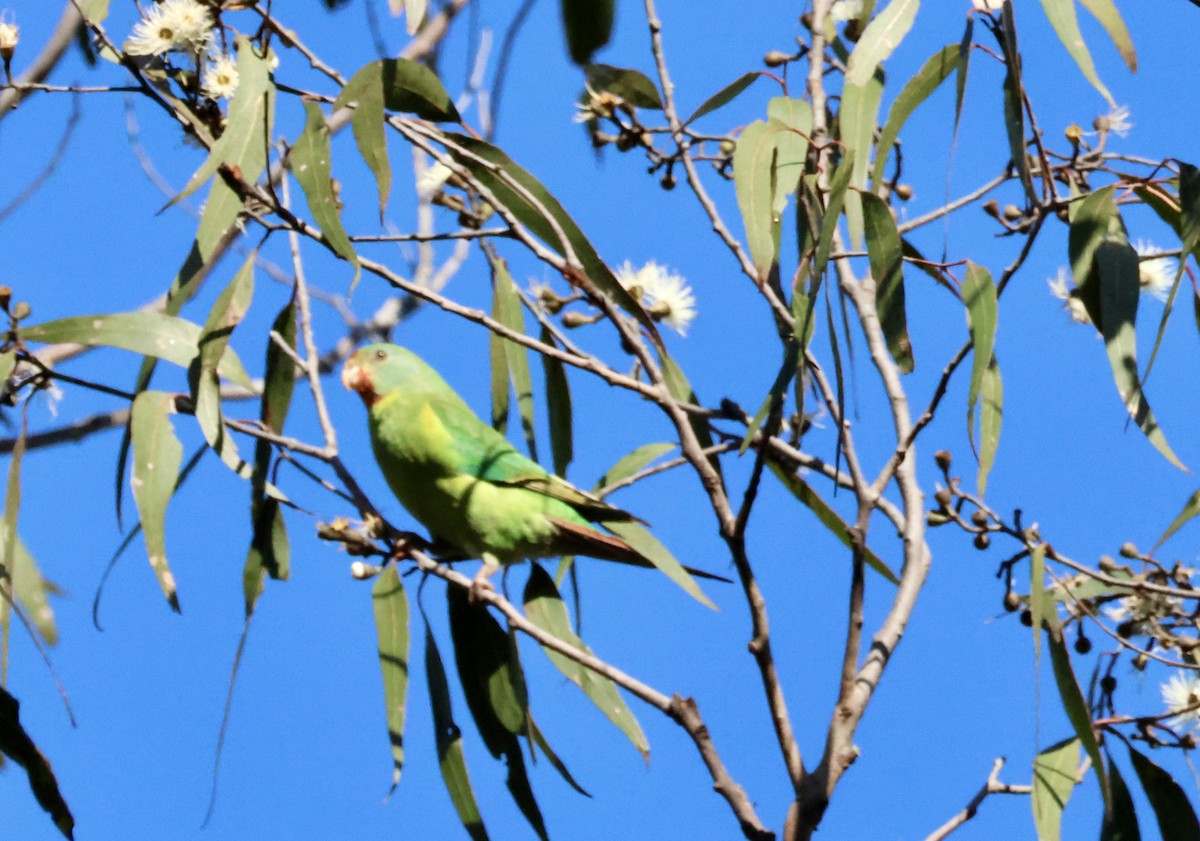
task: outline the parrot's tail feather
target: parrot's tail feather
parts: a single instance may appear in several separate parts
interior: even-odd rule
[[[655,565],[620,538],[579,524],[567,522],[551,516],[550,519],[558,531],[556,543],[556,548],[561,550],[562,554],[575,554],[605,560],[609,560],[645,568],[655,568]],[[695,577],[727,583],[733,583],[731,579],[684,565],[685,570]]]

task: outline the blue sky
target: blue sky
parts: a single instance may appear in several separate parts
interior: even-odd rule
[[[463,836],[438,775],[416,632],[404,780],[385,804],[391,770],[368,585],[350,579],[347,558],[313,536],[314,519],[290,514],[293,580],[270,584],[254,620],[236,691],[213,820],[201,831],[230,667],[242,624],[241,571],[248,539],[247,487],[209,458],[171,504],[167,550],[179,584],[183,616],[168,611],[138,543],[116,566],[99,607],[103,633],[92,627],[90,605],[105,564],[121,538],[112,513],[117,434],[103,433],[81,444],[32,453],[25,463],[20,532],[45,571],[66,593],[55,603],[62,641],[53,654],[80,723],[72,730],[36,651],[14,632],[8,686],[22,701],[22,720],[53,763],[83,839],[452,838]],[[1024,784],[1035,751],[1068,735],[1047,667],[1034,671],[1030,631],[1002,613],[995,571],[1003,552],[978,553],[961,534],[932,531],[933,572],[904,642],[856,738],[863,755],[843,780],[821,830],[826,838],[922,839],[968,801],[998,756],[1008,756],[1004,780]],[[1060,551],[1091,561],[1126,541],[1151,545],[1196,485],[1126,426],[1102,347],[1089,328],[1071,324],[1044,284],[1066,260],[1065,227],[1051,228],[1002,300],[997,351],[1006,383],[1004,431],[987,498],[999,511],[1020,507]],[[536,4],[514,57],[497,142],[560,197],[609,264],[657,259],[685,275],[695,289],[700,315],[687,336],[667,341],[708,405],[726,396],[753,410],[773,381],[779,360],[768,317],[684,188],[664,193],[639,159],[609,151],[598,161],[572,116],[582,77],[565,59],[554,2]],[[166,197],[144,176],[127,138],[123,95],[87,96],[69,154],[47,185],[0,225],[0,280],[33,306],[34,320],[136,308],[166,288],[189,245],[196,222],[178,208],[156,216]],[[660,576],[584,561],[584,636],[597,654],[664,692],[695,695],[724,760],[770,826],[779,828],[790,797],[746,644],[750,628],[737,587],[705,586],[722,610],[707,612]],[[631,702],[652,743],[650,767],[532,645],[524,646],[534,712],[553,745],[594,798],[580,798],[541,762],[532,779],[553,838],[733,838],[738,830],[681,730],[654,711]],[[750,550],[771,608],[773,640],[804,755],[818,754],[836,687],[848,565],[846,555],[774,485],[766,484],[750,532]],[[1147,16],[1125,3],[1142,67],[1131,76],[1089,18],[1084,28],[1107,86],[1133,109],[1134,131],[1117,147],[1132,154],[1197,161],[1198,115],[1178,93],[1192,86],[1180,61],[1200,36],[1200,9],[1178,0]],[[976,53],[958,143],[951,154],[952,95],[948,87],[926,103],[905,132],[906,179],[918,187],[907,213],[915,216],[989,179],[1006,160],[999,65]],[[667,55],[684,112],[748,69],[769,49],[789,49],[798,30],[795,3],[760,2],[751,14],[724,3],[661,2]],[[573,371],[577,457],[569,478],[586,487],[635,445],[669,438],[669,424],[639,401]],[[693,476],[673,472],[621,493],[614,501],[643,517],[683,561],[722,573],[730,569],[704,496]],[[1108,109],[1076,69],[1033,3],[1018,9],[1028,88],[1048,139]],[[435,365],[482,415],[488,410],[487,334],[429,307],[401,326],[395,337]],[[1180,387],[1199,348],[1186,303],[1171,324],[1149,398],[1184,463],[1200,465],[1196,389]],[[43,165],[72,109],[66,96],[35,96],[0,124],[0,206]],[[908,383],[921,404],[967,331],[960,305],[916,272],[906,287],[918,369]],[[315,0],[276,6],[324,59],[348,73],[374,57],[361,0],[330,14]],[[1000,274],[1020,243],[993,237],[995,225],[974,207],[917,238],[925,253],[969,257]],[[533,837],[503,790],[503,769],[485,753],[459,695],[455,700],[477,796],[493,838]],[[968,2],[925,3],[911,34],[890,62],[886,101],[933,51],[960,38]],[[326,386],[347,462],[394,521],[408,523],[372,464],[361,403],[330,379]],[[952,449],[959,474],[974,476],[965,434],[965,382],[957,381],[918,449],[921,479],[932,486],[934,449]],[[156,110],[136,101],[141,144],[168,181],[181,187],[201,160]],[[349,228],[375,231],[374,190],[347,134],[333,143]],[[1033,837],[1027,798],[994,798],[955,838]],[[889,452],[881,393],[859,355],[857,438],[870,464]],[[12,838],[56,838],[15,769],[0,784],[0,807]],[[253,373],[261,373],[261,335],[288,291],[260,274],[254,307],[232,342]],[[599,60],[652,72],[640,4],[621,3],[616,36]],[[57,20],[57,3],[8,0],[23,33],[16,72]],[[707,123],[720,133],[761,117],[774,90],[763,80]],[[82,359],[71,372],[127,387],[138,360],[110,350]],[[115,404],[69,387],[54,418],[43,401],[30,410],[35,430]],[[1068,808],[1064,838],[1096,837],[1098,802],[1091,778]],[[447,292],[458,300],[488,307],[487,265],[473,253]],[[1120,673],[1125,701],[1134,712],[1157,711],[1160,672]],[[322,520],[355,513],[293,472],[285,489]],[[446,45],[439,70],[452,94],[463,88],[468,43],[466,27]],[[412,224],[404,147],[391,143],[397,180],[388,217],[403,229]],[[72,53],[51,81],[122,84],[121,72],[107,64],[91,71]],[[349,269],[310,248],[307,269],[314,284],[344,292]],[[423,599],[449,666],[443,586],[431,580]],[[1131,234],[1174,248],[1168,231],[1148,214],[1130,213]],[[198,321],[241,258],[229,258],[186,315]],[[318,434],[306,393],[299,388],[290,433],[313,440]],[[359,317],[372,313],[388,292],[367,277],[351,300]],[[551,279],[515,247],[503,249],[519,282]],[[731,186],[709,181],[732,230],[742,235]],[[281,104],[277,131],[295,139],[303,116],[292,99]],[[279,78],[297,85],[319,84],[284,50]],[[133,5],[115,2],[109,32],[122,37],[134,21]],[[886,585],[870,581],[868,628],[886,609]],[[325,347],[339,335],[339,318],[325,308],[316,327]],[[1190,530],[1167,546],[1172,558],[1195,559]],[[201,440],[189,418],[176,418],[187,453]],[[402,24],[382,16],[390,49],[404,45]],[[405,252],[379,245],[364,253],[404,266]],[[739,495],[748,465],[730,462],[731,488]],[[186,390],[182,375],[166,371],[159,388]],[[586,342],[615,359],[599,331]],[[827,428],[810,439],[817,450],[832,442]],[[1144,324],[1155,325],[1160,305],[1148,302]],[[286,252],[272,243],[266,256],[286,264]],[[1165,765],[1188,779],[1183,763],[1164,756]],[[878,551],[896,554],[877,526]]]

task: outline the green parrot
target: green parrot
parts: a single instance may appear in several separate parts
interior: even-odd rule
[[[484,564],[473,580],[472,593],[492,588],[488,580],[501,566],[525,559],[574,554],[663,569],[697,598],[711,605],[686,573],[724,581],[728,579],[683,567],[667,553],[649,550],[656,560],[646,557],[646,532],[621,528],[639,521],[632,515],[577,488],[519,453],[504,436],[482,421],[436,371],[411,352],[394,344],[378,343],[361,348],[346,361],[341,378],[345,387],[360,394],[369,411],[369,425],[374,454],[392,490],[407,510],[430,531],[434,542],[451,548],[465,557],[482,559]],[[623,532],[642,547],[641,552],[621,537],[595,527],[598,523]]]

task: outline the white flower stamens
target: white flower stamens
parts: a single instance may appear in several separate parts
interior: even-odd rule
[[[634,294],[645,309],[656,321],[661,320],[681,335],[685,335],[690,322],[697,316],[696,301],[691,289],[683,278],[651,260],[638,270],[627,260],[615,273],[622,286]]]

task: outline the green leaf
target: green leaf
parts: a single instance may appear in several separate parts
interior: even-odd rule
[[[1096,248],[1095,260],[1099,268],[1101,327],[1110,364],[1118,390],[1129,414],[1150,441],[1169,462],[1183,470],[1187,469],[1171,449],[1148,404],[1139,381],[1136,354],[1135,322],[1140,292],[1138,257],[1136,252],[1129,244],[1105,241]]]
[[[568,467],[573,458],[572,406],[570,389],[564,365],[560,360],[545,354],[541,354],[544,378],[548,420],[554,472],[560,476],[566,476]],[[554,345],[555,341],[552,333],[543,325],[540,338],[544,344]]]
[[[1040,663],[1040,655],[1043,625],[1054,610],[1053,602],[1047,602],[1048,595],[1045,585],[1045,544],[1038,543],[1030,548],[1030,589],[1029,602],[1035,654],[1035,663]]]
[[[653,321],[641,306],[619,282],[563,207],[531,174],[516,164],[501,150],[485,142],[461,134],[451,134],[447,137],[457,148],[449,149],[456,161],[468,169],[475,181],[487,190],[537,236],[559,254],[565,256],[568,252],[567,245],[573,251],[589,281],[602,293],[609,297],[638,320],[651,336],[658,337],[658,331]],[[563,243],[555,230],[555,226],[562,231],[568,243]],[[522,192],[515,190],[512,183],[521,186]]]
[[[18,535],[14,543],[9,569],[12,581],[12,595],[20,602],[32,624],[48,645],[57,645],[58,635],[54,613],[48,598],[49,594],[58,594],[57,588],[45,579],[34,559]]]
[[[1108,102],[1111,106],[1115,106],[1115,100],[1097,75],[1093,61],[1079,27],[1075,4],[1075,0],[1041,0],[1044,11],[1059,38],[1085,77]]]
[[[906,84],[892,104],[880,135],[870,181],[872,191],[877,192],[882,181],[886,163],[903,126],[911,115],[960,65],[960,44],[952,44],[936,52]]]
[[[288,578],[290,567],[290,554],[285,522],[277,499],[266,496],[267,476],[273,452],[272,444],[260,439],[255,445],[255,456],[251,479],[251,503],[252,537],[243,572],[245,607],[246,615],[250,616],[262,591],[266,575],[281,580]],[[269,337],[267,341],[263,394],[260,409],[260,419],[266,428],[277,434],[281,434],[290,407],[296,381],[294,360]],[[298,339],[294,297],[278,314],[272,326],[272,331],[294,350]]]
[[[778,258],[780,243],[779,219],[774,206],[776,186],[776,158],[780,135],[785,129],[781,122],[773,121],[754,121],[744,128],[739,136],[733,156],[733,167],[736,195],[746,231],[747,246],[758,273],[758,281],[763,282],[769,275]]]
[[[236,41],[239,86],[230,103],[224,131],[212,146],[208,157],[180,193],[170,200],[165,207],[169,207],[191,195],[215,173],[222,164],[236,165],[247,183],[254,183],[265,167],[266,151],[271,141],[271,126],[273,119],[275,89],[267,60],[257,52],[251,41],[242,35]]]
[[[774,166],[774,193],[772,203],[774,217],[779,218],[786,207],[788,197],[795,193],[806,166],[810,137],[812,133],[812,114],[810,104],[804,100],[787,97],[775,97],[768,102],[767,112],[769,121],[779,123],[788,129],[777,136]]]
[[[616,484],[636,474],[656,459],[674,449],[677,445],[663,442],[647,444],[640,446],[617,461],[597,482],[594,490],[599,490],[610,485]]]
[[[1141,841],[1134,802],[1120,772],[1118,767],[1109,754],[1107,765],[1112,792],[1112,810],[1104,814],[1099,841]]]
[[[1056,627],[1048,632],[1047,639],[1054,675],[1064,710],[1074,729],[1079,741],[1090,758],[1105,805],[1106,812],[1111,811],[1112,793],[1096,736],[1092,726],[1092,716],[1075,675],[1061,629]],[[1072,779],[1075,772],[1071,770]]]
[[[515,392],[524,435],[532,460],[538,460],[535,433],[535,425],[532,384],[528,355],[528,349],[492,333],[492,343],[498,342],[505,362],[506,378],[510,379]],[[516,286],[503,259],[489,253],[488,258],[492,271],[493,295],[493,314],[498,321],[515,332],[524,334],[525,328],[522,306]],[[493,397],[499,384],[493,378]],[[505,387],[505,404],[507,404],[507,381]],[[494,422],[497,408],[493,400]],[[497,374],[494,366],[493,377]]]
[[[854,545],[850,532],[850,526],[819,496],[803,478],[794,473],[790,473],[774,462],[767,461],[771,471],[796,499],[811,510],[823,526],[846,547],[853,549]],[[893,584],[898,585],[900,581],[895,574],[869,547],[863,546],[863,559],[867,566]]]
[[[846,85],[864,86],[872,77],[880,64],[888,58],[911,29],[920,0],[892,0],[884,10],[868,23],[851,54],[846,73]]]
[[[488,835],[481,817],[471,784],[462,747],[461,731],[454,721],[452,703],[443,663],[429,624],[426,619],[424,661],[440,769],[446,787],[460,820],[473,841],[487,841]]]
[[[102,23],[107,17],[111,0],[79,0],[78,7],[86,20],[94,24]]]
[[[967,309],[967,319],[973,350],[973,364],[967,399],[968,406],[967,419],[969,437],[974,448],[975,414],[989,371],[994,369],[998,381],[998,372],[993,355],[997,323],[997,290],[987,269],[969,261],[962,288],[962,296]],[[983,444],[982,437],[978,451],[980,460],[981,494],[986,487],[986,477],[991,465],[989,458],[986,471],[983,467]],[[991,441],[991,454],[994,458],[996,441]]]
[[[195,416],[206,440],[230,469],[245,479],[252,475],[252,469],[240,456],[233,438],[225,432],[221,411],[219,385],[216,375],[218,363],[226,351],[232,331],[241,322],[251,303],[254,286],[253,271],[258,254],[252,253],[213,304],[198,340],[199,353],[189,369],[189,379],[194,405]]]
[[[968,79],[973,40],[974,15],[967,15],[963,38],[960,42],[956,68],[956,89],[954,126],[952,136],[956,141],[961,120],[966,87]]]
[[[609,42],[614,24],[615,12],[615,0],[561,0],[560,7],[568,52],[573,62],[578,65],[584,65],[588,63],[595,52]]]
[[[19,701],[4,688],[0,687],[0,750],[26,771],[30,787],[39,804],[52,818],[56,826],[65,838],[72,839],[75,821],[62,795],[56,778],[49,762],[37,747],[20,722],[19,717]]]
[[[76,343],[91,347],[103,346],[112,347],[162,359],[185,368],[196,358],[201,329],[189,321],[160,313],[140,310],[126,313],[77,316],[21,327],[20,334],[22,340],[45,343]],[[229,350],[216,369],[221,376],[240,386],[253,390],[253,383],[234,352]]]
[[[551,648],[543,646],[544,651],[556,668],[573,683],[581,688],[589,699],[627,738],[648,763],[649,745],[642,729],[615,685],[607,678],[583,666]],[[527,617],[538,627],[570,645],[590,654],[591,650],[572,630],[566,607],[551,577],[539,564],[533,562],[523,597]]]
[[[1033,768],[1033,786],[1031,802],[1038,841],[1060,841],[1062,813],[1073,791],[1079,760],[1079,739],[1071,738],[1058,743],[1040,752],[1035,760]]]
[[[450,626],[455,648],[455,658],[465,697],[485,745],[494,757],[505,756],[507,769],[506,784],[516,804],[542,841],[547,841],[546,829],[527,777],[522,751],[517,736],[528,733],[527,702],[524,679],[515,646],[484,605],[471,603],[465,589],[450,586],[447,591],[449,604]]]
[[[372,590],[375,622],[377,631],[388,727],[394,766],[392,785],[393,792],[399,781],[404,761],[403,741],[406,711],[406,696],[408,683],[410,638],[408,600],[395,564],[391,563],[378,576]]]
[[[847,192],[855,167],[856,153],[852,150],[846,150],[831,178],[826,208],[822,218],[816,253],[813,266],[813,273],[816,283],[810,291],[810,295],[814,295],[824,273],[832,247],[833,238],[847,196]],[[802,343],[807,347],[807,341],[801,338]]]
[[[864,228],[862,200],[857,190],[865,189],[872,148],[883,90],[883,73],[879,71],[862,85],[846,85],[843,90],[841,107],[838,112],[839,138],[846,148],[854,153],[850,186],[857,189],[847,191],[845,201],[847,224],[851,247],[857,249],[862,247]]]
[[[314,102],[305,100],[304,104],[306,115],[305,129],[292,149],[290,158],[292,170],[305,194],[310,213],[332,250],[355,267],[355,275],[350,287],[352,292],[361,274],[358,257],[341,221],[337,198],[333,189],[330,140],[330,130],[320,106]]]
[[[1073,279],[1080,299],[1097,330],[1102,330],[1102,315],[1100,307],[1100,280],[1095,256],[1101,244],[1110,239],[1120,242],[1126,240],[1123,223],[1117,211],[1114,196],[1115,185],[1110,185],[1089,194],[1079,201],[1072,202],[1069,206],[1069,227],[1068,250]]]
[[[871,193],[862,193],[861,197],[870,267],[875,283],[875,296],[879,319],[890,353],[902,373],[911,373],[915,367],[907,325],[903,277],[903,255],[900,237],[886,201]]]
[[[793,378],[797,375],[801,349],[799,341],[786,341],[784,351],[784,360],[776,378],[755,415],[749,423],[738,450],[739,456],[743,455],[749,447],[755,435],[770,415],[781,407],[787,389]],[[795,300],[800,300],[803,296],[799,294]],[[802,320],[797,315],[797,321]]]
[[[583,67],[587,86],[590,90],[597,93],[610,92],[636,107],[657,110],[662,110],[663,106],[657,87],[645,74],[633,69],[621,68],[603,64],[589,64]]]
[[[1131,73],[1137,71],[1137,56],[1131,38],[1125,24],[1112,0],[1081,0],[1083,5],[1101,24],[1118,50]]]
[[[693,577],[650,531],[631,521],[608,521],[603,524],[606,529],[617,535],[696,600],[715,611],[717,607],[703,592]]]
[[[1190,496],[1180,512],[1151,549],[1151,554],[1157,551],[1162,544],[1184,525],[1200,513],[1200,490],[1197,490]]]
[[[567,784],[583,795],[590,798],[592,796],[573,777],[563,762],[554,751],[537,725],[530,716],[530,735],[534,743]]]
[[[169,417],[174,411],[174,395],[157,391],[144,391],[133,400],[131,415],[131,437],[133,449],[133,470],[131,482],[151,566],[171,608],[180,612],[175,580],[168,565],[165,548],[165,516],[167,505],[173,493],[182,460],[182,447],[175,434]]]
[[[343,88],[334,102],[334,110],[352,106],[351,126],[359,152],[375,177],[378,195],[380,217],[382,218],[391,188],[391,171],[387,151],[384,120],[384,110],[409,113],[436,122],[460,122],[461,118],[447,92],[435,73],[425,65],[407,58],[376,60],[359,69]]]
[[[978,463],[977,486],[980,496],[985,493],[989,474],[993,465],[1000,437],[1003,414],[1003,386],[999,367],[994,355],[984,374],[981,387],[980,437]]]
[[[715,111],[732,101],[754,82],[765,75],[759,70],[746,73],[711,96],[702,103],[684,123],[685,126],[702,117]]]
[[[1152,761],[1127,743],[1130,758],[1140,782],[1154,812],[1162,838],[1172,841],[1195,841],[1200,838],[1200,823],[1185,791],[1173,777]]]
[[[1002,46],[1004,51],[1006,71],[1003,84],[1004,119],[1013,165],[1025,190],[1027,201],[1031,204],[1038,202],[1025,150],[1025,114],[1023,100],[1023,83],[1021,75],[1021,56],[1018,45],[1016,27],[1011,3],[1005,3],[1002,12]]]

